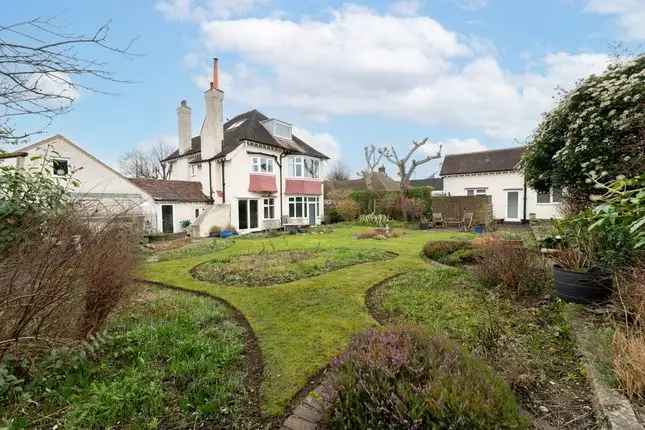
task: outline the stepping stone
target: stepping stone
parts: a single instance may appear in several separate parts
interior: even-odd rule
[[[283,426],[290,430],[315,430],[319,427],[317,425],[296,416],[292,415],[284,422]]]

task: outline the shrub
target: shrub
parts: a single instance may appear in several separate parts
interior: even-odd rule
[[[637,331],[627,334],[622,330],[617,330],[613,339],[613,348],[614,352],[613,367],[621,389],[631,398],[645,398],[645,336],[641,333]]]
[[[222,229],[218,226],[215,225],[210,227],[209,232],[210,236],[219,236],[220,233]]]
[[[475,267],[475,275],[482,284],[489,287],[501,286],[516,295],[534,294],[543,291],[549,281],[549,273],[545,259],[539,253],[525,248],[506,245],[502,243],[494,243],[480,249],[479,262]]]
[[[9,350],[22,353],[26,352],[27,347],[47,348],[76,339],[82,339],[100,329],[108,315],[120,302],[127,290],[130,273],[136,263],[136,246],[138,236],[130,226],[115,219],[98,226],[85,220],[76,212],[71,209],[60,215],[51,217],[44,223],[38,222],[21,231],[22,240],[10,244],[0,261],[0,303],[4,303],[0,310],[0,359]]]
[[[580,202],[584,205],[589,203],[588,197],[595,192],[594,185],[589,179],[588,174],[610,179],[623,175],[628,177],[640,174],[645,170],[645,160],[642,156],[645,146],[644,132],[645,124],[643,89],[645,82],[645,54],[632,60],[612,67],[602,75],[593,75],[581,82],[578,87],[565,96],[556,108],[547,114],[533,135],[523,160],[523,168],[527,184],[538,191],[548,192],[551,187],[566,188],[568,199]]]
[[[344,221],[343,220],[342,216],[339,214],[335,207],[330,207],[325,209],[325,219],[326,217],[325,223],[329,224],[336,223]]]
[[[364,214],[359,216],[358,223],[365,225],[371,225],[379,227],[384,227],[389,221],[388,215],[381,214],[371,213],[369,214]]]
[[[181,220],[180,223],[180,227],[185,230],[189,228],[191,225],[191,221],[189,220]]]
[[[399,203],[401,212],[406,219],[403,221],[418,221],[423,217],[426,212],[426,204],[422,199],[404,197],[399,200]]]
[[[332,405],[329,424],[332,429],[381,428],[399,429],[452,428],[485,429],[494,428],[526,428],[526,422],[519,416],[517,404],[508,386],[483,363],[464,352],[453,342],[442,336],[429,336],[417,329],[390,328],[385,330],[371,330],[354,338],[348,350],[334,365],[337,369],[336,384],[339,394]]]
[[[428,258],[434,260],[440,260],[448,256],[456,251],[468,248],[471,246],[469,242],[465,241],[451,240],[445,240],[443,241],[430,241],[425,244],[423,250],[424,255]]]
[[[341,216],[344,221],[350,221],[354,220],[359,216],[360,212],[360,207],[358,203],[351,199],[347,198],[336,202],[336,209],[337,213]]]

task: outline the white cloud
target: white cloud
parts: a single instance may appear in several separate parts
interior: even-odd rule
[[[331,134],[323,132],[321,133],[315,133],[303,128],[294,127],[294,134],[303,140],[308,144],[329,157],[333,160],[338,160],[340,157],[340,146],[335,138]]]
[[[422,3],[420,0],[402,0],[393,2],[389,7],[390,12],[395,15],[404,16],[412,16],[416,15],[421,7]]]
[[[227,19],[247,14],[257,7],[268,2],[268,0],[160,0],[155,5],[156,10],[160,12],[165,18],[172,20],[189,20],[202,21],[208,19]]]
[[[488,0],[453,0],[455,4],[459,7],[463,9],[470,10],[475,10],[483,8],[488,5]]]
[[[619,26],[622,30],[626,38],[630,40],[645,40],[645,5],[642,0],[589,0],[586,7],[587,11],[594,13],[606,15],[612,15],[616,17]]]
[[[552,106],[556,86],[570,88],[577,79],[603,70],[609,60],[606,55],[557,53],[540,58],[526,73],[514,73],[502,68],[495,57],[494,49],[483,50],[477,41],[448,30],[430,17],[404,17],[378,14],[366,8],[350,6],[334,11],[329,19],[250,18],[231,20],[211,20],[201,25],[206,50],[234,53],[239,59],[235,65],[222,64],[228,73],[224,75],[222,85],[228,97],[256,106],[291,108],[318,119],[341,115],[377,114],[385,117],[412,119],[422,124],[455,127],[467,132],[480,132],[497,139],[525,138],[537,124],[540,114]],[[202,89],[207,78],[198,79]]]
[[[442,148],[441,154],[443,156],[451,154],[456,154],[483,151],[489,149],[481,143],[475,138],[467,138],[463,139],[455,138],[451,138],[432,143],[421,148],[427,155],[431,155],[436,154],[440,147]]]

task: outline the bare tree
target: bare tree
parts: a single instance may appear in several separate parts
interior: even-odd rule
[[[97,82],[126,82],[117,79],[106,68],[106,63],[93,59],[101,51],[128,56],[135,55],[130,52],[133,40],[123,48],[115,48],[108,43],[109,23],[101,26],[91,35],[66,33],[56,25],[53,19],[35,18],[31,20],[0,26],[0,143],[17,143],[28,137],[42,132],[56,116],[68,112],[81,91],[107,93],[98,89]],[[15,131],[15,121],[24,116],[41,118],[45,123],[33,130]]]
[[[383,152],[374,145],[371,145],[364,147],[364,156],[366,164],[366,168],[357,173],[365,180],[367,190],[374,191],[373,177],[376,169],[380,163],[384,156]],[[368,203],[368,209],[374,212],[376,208],[376,203],[375,199],[371,199]]]
[[[399,156],[394,146],[387,148],[380,148],[379,153],[396,166],[400,180],[400,197],[402,200],[405,196],[409,187],[409,183],[412,176],[417,167],[427,163],[433,160],[441,157],[442,146],[440,146],[436,154],[432,154],[420,160],[410,159],[418,149],[429,143],[429,138],[426,137],[420,141],[413,141],[412,146],[406,156],[402,158]],[[402,207],[404,218],[408,219],[404,207]]]
[[[173,145],[163,139],[158,139],[149,149],[134,149],[124,154],[119,161],[119,166],[122,173],[127,176],[140,178],[161,179],[165,180],[169,179],[170,171],[166,163],[161,162],[173,152]]]
[[[330,180],[342,181],[350,179],[350,174],[349,170],[346,165],[339,161],[332,166],[327,175],[327,178]]]

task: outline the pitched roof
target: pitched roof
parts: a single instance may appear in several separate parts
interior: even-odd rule
[[[192,202],[207,202],[211,200],[202,192],[201,183],[189,181],[163,180],[158,179],[128,178],[132,183],[146,192],[156,201],[169,201]]]
[[[415,187],[422,187],[427,186],[432,187],[433,191],[443,191],[443,178],[431,177],[430,178],[420,179],[416,179],[410,180],[410,186]]]
[[[363,190],[367,190],[367,184],[365,178],[358,178],[360,179],[338,180],[331,180],[325,181],[325,190],[331,191],[336,190],[346,190],[350,191]],[[374,172],[372,175],[372,186],[375,191],[398,191],[400,188],[399,182],[394,180],[381,172]]]
[[[495,172],[515,170],[525,150],[525,146],[512,148],[450,155],[447,155],[444,159],[440,174],[442,176],[461,174]]]
[[[214,158],[219,158],[231,152],[240,145],[241,141],[248,140],[276,147],[285,150],[290,153],[301,154],[324,159],[329,158],[306,143],[295,135],[293,135],[291,140],[278,138],[274,136],[262,125],[262,121],[268,120],[269,118],[257,110],[252,110],[239,115],[227,121],[224,125],[224,137],[222,147],[222,151],[214,156]],[[180,155],[177,149],[162,161],[167,161],[175,159],[181,156],[199,153],[201,152],[201,136],[192,137],[191,144],[191,149],[184,154]],[[230,127],[236,123],[240,123],[234,127]]]

